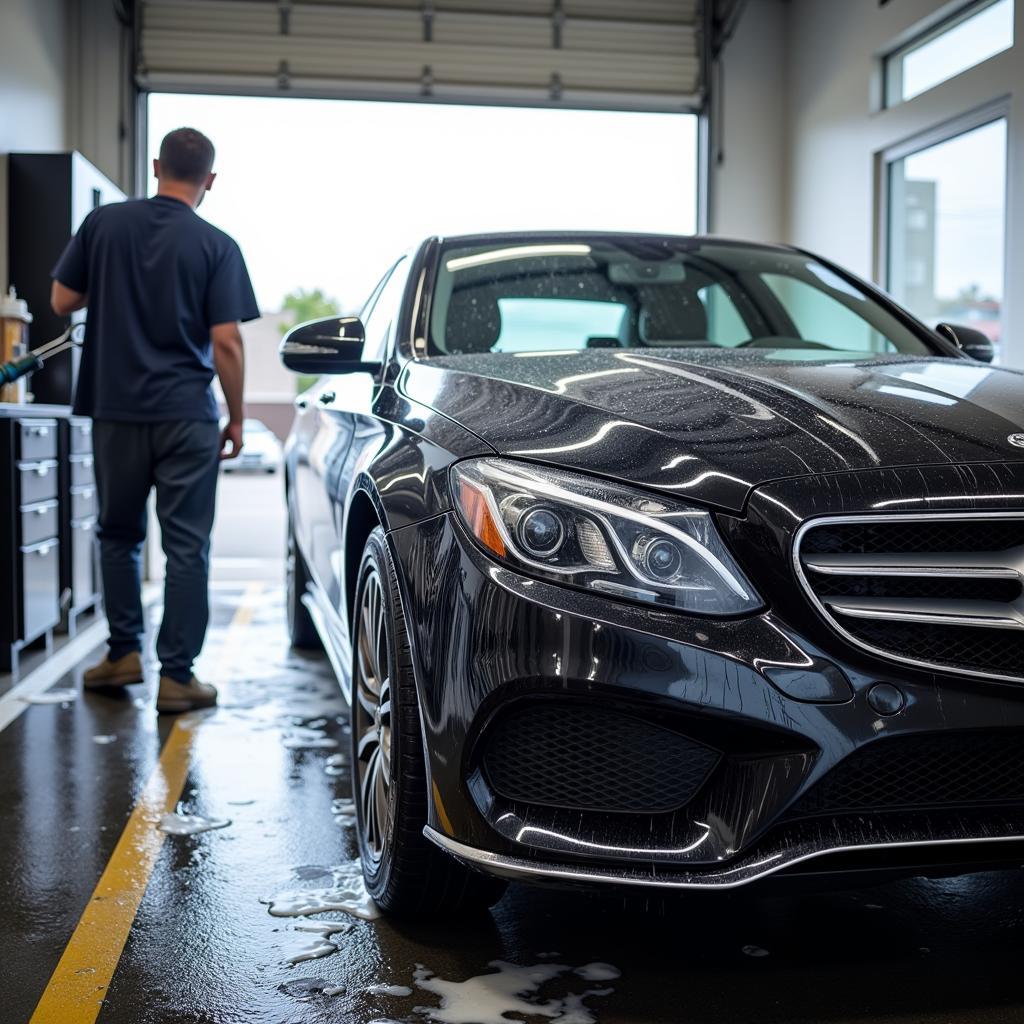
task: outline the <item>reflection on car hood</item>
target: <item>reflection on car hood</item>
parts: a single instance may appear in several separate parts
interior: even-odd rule
[[[839,471],[939,464],[1024,460],[1024,451],[1009,444],[1007,436],[1024,429],[1024,375],[956,358],[807,359],[807,353],[631,349],[545,354],[489,354],[442,357],[407,365],[401,387],[412,397],[458,421],[501,453],[606,475],[738,511],[753,487],[773,479]]]

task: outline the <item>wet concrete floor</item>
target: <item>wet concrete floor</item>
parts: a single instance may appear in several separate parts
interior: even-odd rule
[[[242,582],[217,586],[211,636],[200,669],[223,689],[220,709],[176,725],[153,714],[151,682],[122,696],[80,694],[68,703],[30,705],[0,733],[0,946],[4,983],[0,999],[0,1022],[268,1022],[378,1022],[506,1022],[721,1024],[725,1022],[1024,1022],[1024,874],[1002,872],[939,881],[913,880],[839,893],[755,893],[691,897],[650,908],[618,897],[513,886],[491,914],[472,922],[397,923],[366,919],[347,804],[345,713],[325,661],[288,650],[279,587]],[[180,811],[231,823],[196,835],[163,835],[145,801],[173,801],[183,778]],[[337,908],[301,918],[272,915],[320,899]],[[331,936],[303,930],[318,921],[337,922]],[[329,954],[290,965],[289,960],[315,951]],[[54,687],[80,687],[76,672]]]

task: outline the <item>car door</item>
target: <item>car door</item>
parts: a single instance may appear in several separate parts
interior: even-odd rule
[[[367,373],[352,373],[321,378],[310,403],[316,416],[317,426],[309,447],[307,493],[300,493],[299,500],[306,503],[309,567],[316,580],[326,592],[334,608],[340,607],[344,577],[343,552],[341,530],[344,503],[349,491],[358,453],[364,451],[383,431],[372,414],[373,399],[380,385]],[[391,325],[399,309],[408,273],[409,259],[403,256],[388,272],[364,311],[365,342],[363,355],[365,360],[383,362],[386,358]]]
[[[344,445],[345,440],[339,431],[339,417],[329,414],[337,391],[336,384],[342,377],[326,375],[320,377],[295,399],[296,416],[291,435],[291,513],[294,533],[307,566],[315,581],[326,591],[330,591],[330,572],[324,575],[318,566],[329,565],[330,552],[336,548],[336,540],[330,536],[333,526],[333,512],[326,488],[326,472],[332,447]],[[392,273],[391,266],[375,287],[359,314],[366,318]]]

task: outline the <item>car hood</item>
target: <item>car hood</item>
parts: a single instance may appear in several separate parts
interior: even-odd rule
[[[822,359],[808,353],[671,350],[596,350],[567,353],[489,354],[441,357],[408,364],[399,385],[404,392],[473,431],[501,454],[604,475],[734,511],[741,511],[752,488],[771,480],[822,473],[924,465],[1024,461],[1024,452],[1007,439],[1024,428],[1024,375],[957,358]]]

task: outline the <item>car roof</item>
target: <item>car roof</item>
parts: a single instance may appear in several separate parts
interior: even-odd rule
[[[768,243],[708,234],[690,234],[608,231],[531,230],[433,236],[437,241],[446,245],[476,245],[512,242],[526,242],[546,240],[622,242],[626,241],[679,242],[695,245],[719,245],[738,246],[791,253],[800,251],[791,246],[775,243]]]

